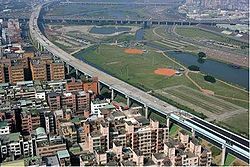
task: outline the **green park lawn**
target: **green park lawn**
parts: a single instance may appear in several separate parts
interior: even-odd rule
[[[204,80],[204,79],[203,75],[195,73],[189,73],[189,76],[196,82],[204,89],[207,89],[212,91],[219,95],[229,97],[241,99],[248,101],[248,93],[245,91],[240,90],[232,87],[218,80],[217,79],[216,83],[210,83]],[[240,101],[236,100],[232,100],[227,98],[221,98],[224,100],[232,103],[239,106],[246,108],[248,108],[249,103],[247,102]]]
[[[161,54],[153,51],[149,51],[141,55],[131,55],[124,52],[124,48],[118,47],[117,46],[101,45],[95,50],[91,48],[79,53],[75,55],[76,57],[83,56],[85,60],[99,67],[112,75],[117,77],[129,83],[147,91],[148,90],[154,90],[177,85],[180,83],[193,87],[192,83],[184,76],[172,77],[167,77],[154,74],[154,70],[158,68],[166,68],[170,66],[178,69],[179,65],[176,64],[165,57]]]
[[[231,165],[234,161],[236,158],[237,157],[232,156],[234,155],[228,154],[226,157],[225,163],[224,166],[231,166]]]
[[[132,55],[125,53],[123,48],[116,46],[105,45],[101,45],[96,49],[90,48],[84,51],[80,52],[75,55],[77,57],[84,57],[84,59],[114,76],[119,78],[125,81],[146,91],[150,90],[154,90],[180,85],[184,85],[192,88],[197,89],[184,75],[180,76],[171,77],[167,77],[154,74],[154,70],[158,68],[166,68],[170,66],[177,69],[179,68],[179,66],[161,54],[153,51],[149,51],[141,55]],[[224,83],[217,80],[217,82],[212,84],[204,80],[203,75],[199,73],[189,73],[189,76],[203,88],[213,91],[219,95],[247,100],[248,100],[248,93],[244,91],[234,88]],[[248,107],[248,103],[224,98],[223,99],[232,103],[246,108]]]
[[[247,112],[245,112],[229,118],[225,120],[224,121],[219,123],[221,125],[229,129],[231,129],[238,132],[239,133],[245,136],[248,136],[249,134],[249,113]]]

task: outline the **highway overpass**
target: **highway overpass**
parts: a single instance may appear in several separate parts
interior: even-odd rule
[[[45,50],[51,53],[55,56],[59,58],[69,66],[74,67],[77,71],[89,76],[98,76],[100,83],[109,87],[112,93],[112,98],[115,91],[125,95],[129,99],[127,100],[131,99],[140,103],[145,106],[146,117],[148,109],[152,109],[155,113],[156,112],[166,115],[167,120],[169,118],[190,130],[195,134],[200,135],[220,145],[222,148],[223,155],[225,154],[226,150],[247,162],[249,161],[249,140],[235,134],[210,123],[189,114],[184,111],[182,111],[171,105],[157,98],[114,77],[89,65],[74,57],[59,48],[51,42],[43,35],[38,26],[38,22],[42,6],[37,6],[34,10],[29,21],[30,35],[32,39],[34,44],[38,46],[39,49]],[[223,156],[222,160],[222,164],[224,163],[225,157]]]
[[[194,25],[201,24],[214,26],[217,24],[249,24],[249,22],[248,21],[234,20],[198,20],[182,19],[184,20],[176,19],[178,20],[172,19],[159,20],[155,19],[139,19],[141,18],[136,19],[130,18],[131,19],[105,18],[93,18],[89,17],[73,16],[43,16],[42,20],[47,23],[62,23],[83,24],[119,24],[123,25],[124,24],[134,24],[141,25],[146,24],[150,26],[153,25]],[[28,21],[31,18],[27,15],[28,16],[10,15],[0,15],[0,19],[5,19],[3,20],[11,19],[15,19],[24,20]]]
[[[177,2],[174,1],[170,2],[164,2],[160,3],[159,1],[159,3],[155,2],[104,2],[106,1],[100,2],[90,2],[92,1],[86,2],[78,2],[72,1],[69,1],[65,2],[60,2],[60,4],[73,4],[90,5],[98,5],[105,6],[103,5],[107,6],[108,5],[113,6],[122,5],[126,5],[133,6],[131,5],[142,6],[169,6],[175,4],[181,4],[181,1]]]

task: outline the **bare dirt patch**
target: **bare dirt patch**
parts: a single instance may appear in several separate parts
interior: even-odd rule
[[[139,49],[135,49],[129,48],[130,49],[125,49],[124,52],[128,54],[135,54],[140,55],[144,53],[144,51]]]
[[[170,77],[175,75],[176,74],[176,70],[165,68],[159,68],[153,72],[158,75],[162,75]]]

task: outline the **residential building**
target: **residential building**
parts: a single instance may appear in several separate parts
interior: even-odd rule
[[[47,80],[47,76],[46,65],[44,62],[39,59],[35,58],[34,58],[30,60],[30,67],[32,76],[32,80],[46,81]]]
[[[0,121],[0,135],[6,135],[10,133],[10,129],[7,122],[5,121]]]
[[[4,64],[0,64],[0,83],[5,83],[5,79],[4,70]]]
[[[50,66],[50,80],[61,80],[65,79],[65,73],[64,64],[62,62],[58,61],[51,63]]]
[[[24,81],[24,69],[22,64],[15,62],[17,63],[12,63],[12,65],[8,67],[9,75],[9,79],[10,83],[14,84],[20,81]]]

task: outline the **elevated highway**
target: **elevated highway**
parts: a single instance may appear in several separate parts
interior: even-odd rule
[[[171,1],[173,2],[165,2],[161,3],[153,2],[104,2],[106,1],[100,2],[90,2],[92,1],[86,2],[88,1],[84,2],[78,2],[72,1],[68,1],[66,2],[60,2],[60,4],[73,4],[90,5],[102,5],[100,6],[107,5],[115,6],[120,5],[125,5],[132,6],[130,5],[142,6],[168,6],[174,4],[180,4],[181,2],[182,1],[177,2]]]
[[[225,156],[226,152],[230,152],[243,160],[249,162],[249,140],[235,134],[210,123],[199,118],[191,115],[185,112],[180,110],[173,106],[157,98],[150,95],[145,92],[126,83],[110,75],[91,66],[72,56],[56,46],[45,37],[41,32],[38,26],[38,22],[42,5],[36,7],[33,12],[29,21],[30,35],[35,45],[36,45],[41,49],[46,50],[62,60],[68,65],[74,67],[78,71],[83,73],[89,76],[98,76],[101,84],[108,86],[111,90],[113,98],[114,91],[119,92],[125,95],[128,99],[132,99],[142,104],[145,108],[146,116],[147,116],[148,109],[152,109],[154,112],[158,112],[166,116],[167,120],[169,118],[181,125],[185,127],[194,133],[198,135],[202,136],[211,141],[220,145],[222,149],[223,156],[222,160],[222,164],[224,164]]]
[[[94,17],[73,16],[43,16],[42,20],[45,22],[49,23],[53,22],[60,23],[67,23],[88,24],[136,24],[140,25],[144,24],[151,25],[194,25],[201,24],[214,26],[217,24],[249,24],[248,20],[229,20],[231,19],[225,20],[212,20],[214,19],[206,20],[201,20],[181,19],[170,19],[172,18],[166,19],[160,19],[140,18],[128,18],[130,19],[124,18],[106,18],[98,17],[100,18]],[[8,15],[0,14],[0,19],[4,19],[5,20],[10,19],[29,20],[30,18],[29,14],[25,15],[20,15],[16,14]]]

